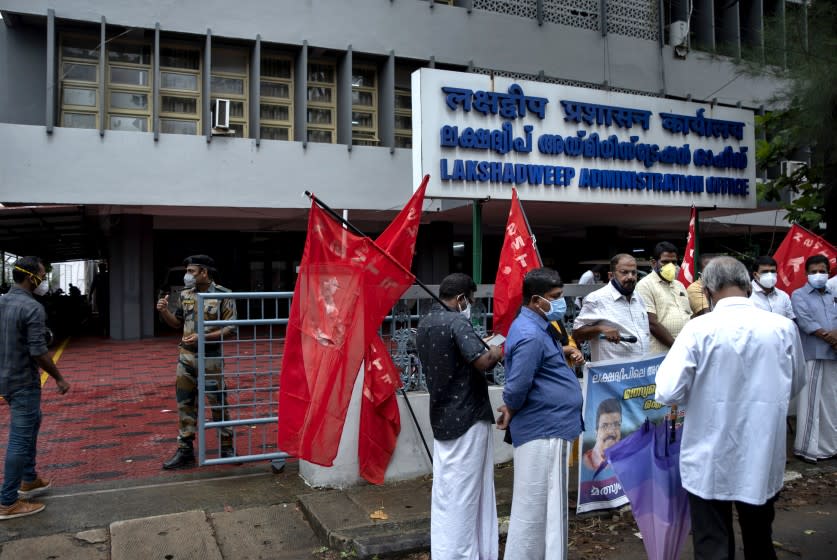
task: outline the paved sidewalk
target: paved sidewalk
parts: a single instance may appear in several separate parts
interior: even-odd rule
[[[322,547],[356,551],[357,557],[401,553],[429,548],[430,478],[376,487],[367,485],[339,491],[310,489],[298,475],[297,463],[290,461],[284,473],[274,474],[266,462],[235,466],[204,467],[181,471],[160,471],[160,464],[174,451],[176,427],[172,380],[177,340],[170,337],[127,343],[90,338],[71,339],[58,363],[73,385],[70,395],[57,396],[50,381],[44,395],[44,423],[39,441],[39,466],[42,475],[56,481],[51,493],[42,498],[48,509],[34,516],[0,522],[0,560],[66,560],[109,559],[113,560],[311,559],[340,558],[339,552],[325,552]],[[812,466],[790,459],[787,469],[801,473],[802,478],[789,484],[778,504],[774,535],[780,559],[832,559],[837,533],[837,460]],[[575,560],[642,560],[646,556],[629,511],[577,518],[571,514],[570,553]],[[496,469],[496,492],[500,523],[510,512],[513,469],[507,464]],[[0,407],[0,458],[5,450],[7,407]],[[691,558],[691,544],[687,543],[683,558]],[[387,519],[374,520],[370,515],[383,513]]]
[[[271,474],[266,464],[258,468],[250,467],[223,474],[192,472],[146,484],[92,489],[86,487],[43,497],[48,510],[35,516],[0,522],[0,560],[184,560],[297,559],[338,558],[339,551],[354,551],[356,558],[386,557],[429,548],[430,479],[420,479],[377,487],[368,485],[342,490],[318,490],[305,486],[292,463],[282,474]],[[788,468],[803,475],[788,486],[777,508],[774,539],[778,544],[778,558],[832,559],[837,530],[837,465],[832,461],[814,467],[791,461]],[[637,560],[646,558],[629,511],[577,518],[571,514],[570,549],[573,558],[604,560]],[[501,529],[510,509],[513,469],[505,464],[496,470],[496,490]],[[690,541],[685,547],[683,558],[692,558]],[[374,520],[370,514],[384,512],[388,519]],[[338,551],[325,557],[325,546]]]

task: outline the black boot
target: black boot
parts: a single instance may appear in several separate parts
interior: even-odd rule
[[[230,445],[226,446],[222,446],[220,453],[221,458],[232,458],[236,456],[236,452],[233,446]]]
[[[193,449],[190,445],[189,447],[179,447],[174,455],[167,461],[163,463],[162,468],[167,470],[191,467],[195,466],[195,458]]]

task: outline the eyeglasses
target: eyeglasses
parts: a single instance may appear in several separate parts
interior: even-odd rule
[[[601,430],[607,430],[620,429],[621,427],[621,422],[605,422],[607,423],[603,423],[599,424],[598,429]]]

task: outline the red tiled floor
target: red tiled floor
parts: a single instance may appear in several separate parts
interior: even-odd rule
[[[170,457],[176,448],[177,420],[174,386],[178,338],[170,337],[124,342],[91,337],[71,338],[58,360],[58,367],[71,385],[71,391],[63,396],[56,392],[54,383],[50,378],[44,387],[42,404],[43,418],[38,444],[38,471],[41,476],[54,479],[59,486],[64,486],[111,480],[130,480],[164,476],[173,471],[161,471],[161,463]],[[8,407],[0,405],[0,458],[4,457],[7,444]],[[226,465],[199,468],[218,470],[232,468]],[[213,437],[206,448],[215,447]],[[274,360],[269,367],[279,369]]]

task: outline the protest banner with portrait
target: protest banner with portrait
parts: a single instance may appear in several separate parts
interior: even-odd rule
[[[662,421],[670,412],[670,408],[654,401],[656,372],[666,354],[660,354],[627,361],[621,359],[596,362],[586,364],[584,376],[585,396],[583,416],[585,427],[579,452],[579,484],[577,506],[578,513],[618,507],[628,502],[620,483],[606,459],[605,451],[610,447],[642,426],[646,419],[655,422]],[[684,414],[681,408],[679,415]]]

